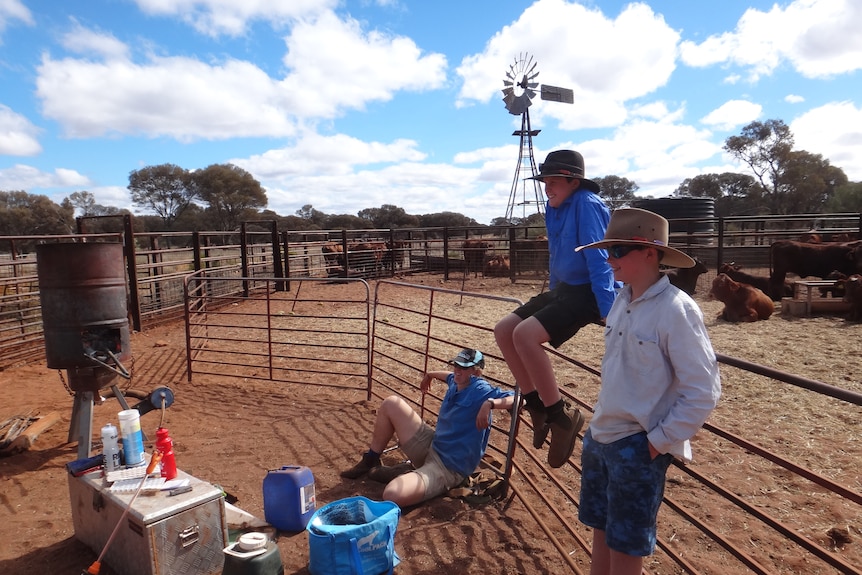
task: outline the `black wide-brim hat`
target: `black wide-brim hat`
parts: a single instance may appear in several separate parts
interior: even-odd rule
[[[596,193],[600,193],[600,188],[597,183],[585,177],[585,169],[583,156],[579,152],[571,150],[557,150],[551,152],[547,155],[544,163],[539,164],[539,175],[526,178],[527,179],[538,180],[543,181],[544,178],[551,177],[559,177],[574,178],[581,181],[579,188],[588,189]]]

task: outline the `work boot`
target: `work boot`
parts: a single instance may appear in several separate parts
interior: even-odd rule
[[[392,466],[377,466],[368,471],[368,478],[379,483],[387,484],[397,477],[414,470],[413,466],[409,461]]]
[[[559,468],[569,459],[573,451],[577,435],[584,423],[584,418],[580,411],[566,402],[562,411],[554,416],[553,420],[548,423],[551,435],[548,457],[548,464],[553,468]]]
[[[380,457],[365,453],[362,458],[361,461],[351,468],[340,473],[341,477],[351,479],[356,479],[362,477],[375,467],[381,466]]]
[[[547,425],[547,414],[544,407],[539,408],[526,405],[523,407],[530,415],[533,427],[533,447],[536,449],[541,449],[549,432],[549,428]]]

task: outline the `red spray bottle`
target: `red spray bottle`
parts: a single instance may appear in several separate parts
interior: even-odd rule
[[[168,429],[160,427],[156,433],[156,441],[155,448],[162,454],[161,465],[161,476],[168,480],[174,479],[177,475],[177,470],[172,438],[169,435]]]

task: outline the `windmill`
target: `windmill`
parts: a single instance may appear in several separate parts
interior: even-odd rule
[[[522,179],[537,175],[537,171],[533,151],[532,137],[537,135],[541,130],[532,130],[530,123],[529,108],[537,92],[542,100],[573,104],[573,90],[539,83],[536,79],[539,74],[537,64],[529,54],[521,53],[509,67],[504,78],[503,99],[506,108],[511,115],[521,115],[521,129],[514,131],[512,135],[520,137],[519,156],[513,180],[505,218],[511,224],[516,206],[521,206],[522,217],[527,217],[527,206],[535,206],[535,211],[544,216],[544,198],[538,181]]]

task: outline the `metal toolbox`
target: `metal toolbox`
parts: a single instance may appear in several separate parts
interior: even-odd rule
[[[119,575],[220,575],[223,567],[223,550],[228,544],[228,534],[223,494],[220,489],[178,470],[177,479],[189,479],[192,491],[169,497],[167,491],[142,491],[137,497],[105,554],[102,563]],[[69,490],[75,536],[99,555],[134,495],[134,492],[118,493],[112,490],[99,471],[76,477],[69,473]]]

